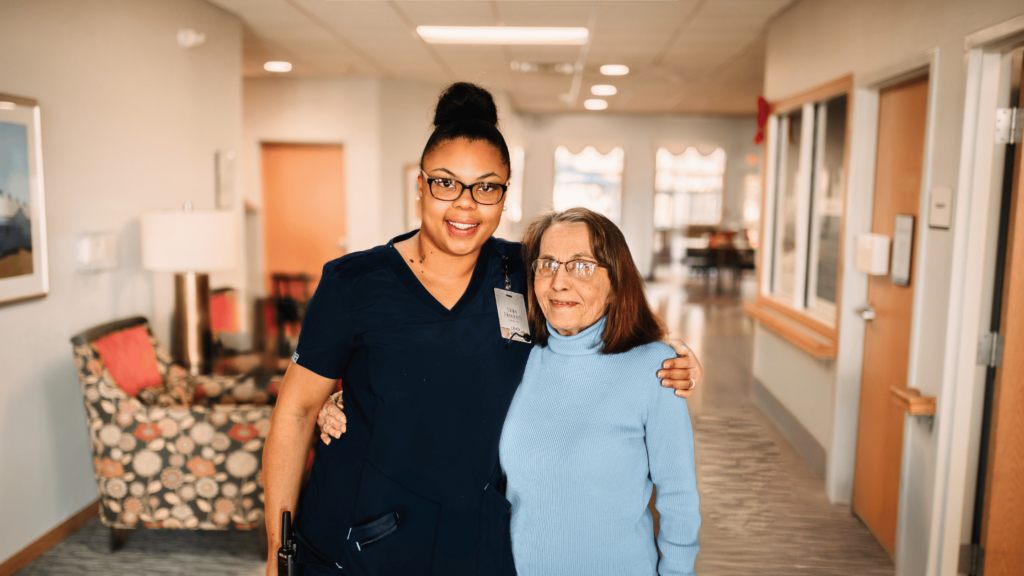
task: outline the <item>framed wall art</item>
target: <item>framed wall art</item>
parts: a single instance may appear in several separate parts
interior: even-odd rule
[[[48,289],[48,273],[42,157],[40,135],[40,108],[35,100],[0,93],[0,303],[47,295]]]

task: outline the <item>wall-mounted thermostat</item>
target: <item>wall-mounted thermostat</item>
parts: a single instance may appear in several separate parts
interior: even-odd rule
[[[886,275],[889,271],[890,247],[891,242],[889,237],[882,235],[870,233],[857,235],[856,250],[856,265],[858,270],[869,275]]]

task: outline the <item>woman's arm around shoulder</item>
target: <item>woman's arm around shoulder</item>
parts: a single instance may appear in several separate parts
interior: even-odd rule
[[[657,489],[656,507],[660,515],[660,530],[657,544],[662,554],[657,568],[660,576],[688,576],[694,574],[694,564],[699,547],[698,534],[700,525],[699,498],[697,491],[693,434],[687,403],[674,395],[672,389],[646,385],[647,399],[645,419],[645,433],[651,478]],[[661,354],[662,358],[674,356],[675,352],[667,345],[657,343],[649,346],[651,354]]]

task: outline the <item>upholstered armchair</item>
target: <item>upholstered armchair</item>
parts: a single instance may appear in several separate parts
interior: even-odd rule
[[[263,445],[270,425],[271,406],[241,401],[266,400],[266,394],[254,391],[252,381],[243,377],[189,376],[183,368],[172,363],[153,335],[145,318],[137,317],[93,328],[72,338],[75,359],[84,398],[103,523],[112,528],[112,549],[124,545],[125,529],[144,528],[223,530],[261,528],[264,512],[261,465]]]

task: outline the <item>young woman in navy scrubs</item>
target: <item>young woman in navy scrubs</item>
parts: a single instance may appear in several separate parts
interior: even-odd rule
[[[297,351],[283,381],[264,450],[263,473],[267,529],[270,546],[267,575],[276,574],[282,511],[293,511],[304,574],[498,576],[514,574],[509,537],[509,503],[496,487],[499,482],[498,443],[506,413],[522,376],[531,345],[501,337],[495,288],[526,295],[526,275],[520,260],[521,245],[490,237],[500,222],[510,165],[508,149],[498,129],[496,108],[489,92],[474,85],[458,82],[444,91],[437,106],[433,132],[423,152],[419,182],[423,216],[421,230],[405,234],[384,245],[328,262],[307,310]],[[340,379],[344,379],[345,438],[319,448],[301,508],[297,500],[317,413]],[[665,364],[666,385],[684,389],[694,386],[701,367],[688,350]]]

